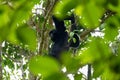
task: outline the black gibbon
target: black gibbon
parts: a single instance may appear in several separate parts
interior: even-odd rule
[[[53,41],[53,44],[50,51],[49,55],[55,57],[55,58],[59,58],[59,57],[61,53],[69,50],[69,47],[78,47],[80,42],[79,38],[76,33],[75,35],[74,33],[73,38],[75,39],[75,43],[72,38],[68,43],[68,39],[69,37],[67,32],[66,29],[64,22],[64,20],[71,20],[71,25],[72,23],[71,29],[72,29],[76,28],[74,24],[75,24],[75,20],[74,15],[71,16],[63,20],[61,20],[54,16],[52,16],[53,21],[55,25],[55,29],[50,31],[49,36],[50,36],[52,41]]]

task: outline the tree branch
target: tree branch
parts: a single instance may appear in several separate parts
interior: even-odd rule
[[[117,13],[110,10],[106,10],[106,11],[100,20],[100,25],[99,26],[103,24],[108,18]],[[94,31],[96,28],[91,28],[93,29],[88,29],[81,33],[80,36],[81,41],[85,39],[85,38],[89,33]]]
[[[43,44],[44,44],[44,40],[45,38],[44,35],[45,35],[45,30],[46,30],[46,24],[49,17],[49,16],[53,9],[54,5],[55,4],[56,0],[53,0],[53,2],[50,2],[51,0],[48,0],[48,5],[46,5],[46,8],[47,10],[46,10],[47,11],[45,15],[45,19],[42,26],[42,31],[41,31],[41,42],[40,41],[39,54],[42,54],[42,50],[43,50]],[[49,5],[49,6],[48,6]]]

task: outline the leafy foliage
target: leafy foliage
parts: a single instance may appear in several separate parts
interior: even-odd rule
[[[28,47],[30,48],[28,49],[35,50],[36,48],[36,42],[37,44],[36,39],[36,32],[28,27],[27,25],[23,25],[23,26],[17,28],[16,33],[16,35],[20,42],[21,42],[26,45],[29,45]],[[31,37],[32,35],[32,39]]]
[[[0,26],[0,32],[1,30],[0,35],[0,39],[1,41],[6,40],[10,41],[14,43],[18,43],[16,42],[20,39],[16,38],[16,30],[19,24],[19,26],[21,26],[25,23],[22,22],[28,20],[31,14],[31,11],[35,3],[39,2],[39,0],[29,1],[23,0],[19,1],[15,1],[13,0],[10,2],[6,0],[7,1],[1,1],[2,4],[0,4],[0,22],[2,22],[2,24]],[[35,47],[34,44],[36,43],[31,43],[32,42],[28,43],[32,45],[33,44],[33,47]],[[31,33],[31,34],[35,36],[35,33]],[[27,44],[26,42],[25,44]]]
[[[54,1],[52,0],[33,0],[29,1],[25,0],[0,0],[0,51],[2,45],[2,50],[0,54],[0,59],[2,59],[2,63],[1,61],[0,64],[2,64],[3,70],[3,80],[10,80],[12,75],[16,76],[14,75],[20,76],[17,80],[21,79],[25,80],[28,79],[32,80],[36,79],[51,80],[69,80],[68,75],[72,74],[75,80],[87,79],[87,75],[79,71],[79,69],[83,68],[85,65],[90,64],[92,65],[92,75],[90,75],[92,79],[99,78],[102,80],[120,80],[120,63],[119,65],[120,57],[120,45],[119,47],[120,41],[120,0],[95,0],[97,1],[89,0],[60,0],[54,5]],[[76,49],[72,49],[72,48],[66,53],[62,55],[60,60],[57,60],[52,58],[48,56],[45,55],[49,53],[49,47],[51,42],[49,40],[48,34],[53,25],[51,18],[50,20],[51,14],[54,14],[61,19],[72,13],[76,14],[76,24],[77,22],[79,28],[78,29],[81,40],[80,46]],[[32,12],[33,6],[37,4],[38,3],[40,3],[38,7],[35,9],[33,9],[37,12],[33,13]],[[75,34],[69,31],[69,23],[66,22],[67,27],[69,33],[70,33],[70,38],[73,34]],[[62,70],[64,66],[67,70],[63,71]],[[17,73],[21,70],[21,75]],[[9,72],[5,69],[11,70]],[[19,71],[15,73],[16,72],[14,70]],[[97,36],[93,36],[93,34],[95,35]],[[103,34],[103,36],[100,35]]]
[[[2,60],[3,72],[3,78],[4,80],[7,79],[11,79],[11,74],[14,78],[15,77],[14,73],[15,74],[17,75],[15,76],[21,76],[17,79],[23,79],[23,78],[27,79],[28,78],[27,75],[29,74],[26,73],[25,72],[23,77],[22,77],[19,70],[21,70],[21,72],[29,69],[28,68],[27,65],[28,67],[28,56],[27,58],[28,54],[30,56],[31,55],[29,51],[28,52],[27,48],[23,47],[25,46],[23,45],[22,44],[18,46],[19,45],[14,45],[10,43],[6,42],[3,42],[3,46],[4,45],[2,49],[2,56],[1,54],[2,58],[3,62]],[[18,70],[19,71],[14,71],[14,70]]]
[[[34,57],[34,58],[30,60],[30,65],[29,63],[30,67],[31,71],[32,71],[36,74],[40,73],[41,74],[44,76],[47,76],[53,73],[59,72],[59,66],[57,62],[51,58],[47,57],[42,57],[36,56],[38,57]]]

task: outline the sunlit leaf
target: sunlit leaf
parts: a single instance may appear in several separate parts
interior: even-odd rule
[[[2,41],[6,40],[7,37],[9,33],[9,29],[8,26],[6,26],[1,28],[0,29],[0,41]]]
[[[0,23],[0,28],[4,26],[5,25],[7,25],[9,21],[9,17],[8,14],[9,10],[7,11],[8,8],[4,6],[1,6],[0,4],[0,21],[1,25]]]
[[[21,0],[15,1],[17,0],[12,0],[10,1],[7,2],[9,3],[4,3],[8,1],[3,1],[3,3],[1,0],[0,7],[0,23],[1,21],[0,28],[0,40],[3,41],[1,40],[6,40],[16,43],[15,40],[16,40],[15,35],[15,33],[16,25],[20,24],[19,25],[23,24],[23,20],[25,22],[27,20],[28,20],[31,14],[33,6],[40,1],[38,0],[27,1],[25,0]]]
[[[8,13],[9,15],[10,13],[9,8],[5,6],[0,5],[0,41],[2,41],[6,39],[9,33],[9,21],[10,21]]]
[[[80,5],[76,7],[75,12],[76,14],[81,16],[83,12],[84,6]]]
[[[118,75],[113,73],[110,71],[108,70],[110,69],[106,69],[105,71],[101,76],[101,77],[103,80],[108,79],[106,80],[111,80],[116,79],[114,80],[119,80]]]
[[[114,37],[117,37],[118,33],[118,28],[120,24],[119,25],[119,20],[118,22],[117,16],[113,16],[107,20],[105,28],[105,39],[112,41],[116,38]]]
[[[89,47],[87,49],[83,50],[82,55],[81,53],[80,57],[83,63],[93,63],[94,61],[98,61],[102,59],[103,60],[109,57],[110,55],[110,53],[108,45],[104,43],[104,41],[100,38],[93,38],[89,44],[87,46]]]
[[[19,41],[25,45],[28,45],[28,48],[32,50],[35,50],[36,48],[37,43],[36,32],[34,30],[30,29],[31,28],[26,25],[24,25],[22,26],[17,28],[16,33],[16,35]]]
[[[57,4],[55,8],[54,13],[63,18],[65,16],[66,16],[67,13],[77,6],[78,6],[78,5],[80,2],[80,0],[74,0],[76,1],[72,0],[63,0]]]
[[[68,53],[62,55],[62,60],[63,64],[67,69],[67,71],[71,73],[75,73],[80,67],[81,66],[82,66],[80,62],[80,59],[77,57],[73,57]]]
[[[100,7],[98,7],[95,3],[91,1],[91,2],[85,5],[84,4],[83,10],[80,16],[81,16],[81,23],[87,27],[93,28],[98,27],[100,23],[99,19],[102,17],[104,10]],[[90,10],[90,8],[91,8],[91,9]]]
[[[51,74],[50,76],[44,78],[43,80],[68,80],[65,76],[64,74],[60,73],[53,73],[55,74]]]
[[[120,0],[115,0],[117,1],[111,0],[110,1],[109,5],[108,3],[108,8],[113,11],[119,13],[120,13]]]
[[[108,0],[96,0],[95,2],[97,6],[99,6],[104,7],[102,6],[106,7],[108,3]]]
[[[104,72],[108,67],[107,61],[96,61],[93,65],[93,77],[96,78],[100,76],[100,75],[104,73]],[[103,65],[104,65],[104,66],[103,67]]]
[[[35,74],[42,74],[43,77],[47,77],[51,75],[52,74],[60,72],[59,71],[59,64],[53,59],[49,57],[36,56],[38,57],[34,57],[30,60],[29,65],[31,71]]]

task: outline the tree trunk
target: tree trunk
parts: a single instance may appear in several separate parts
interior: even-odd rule
[[[91,64],[88,64],[88,71],[87,76],[87,80],[91,80]]]

